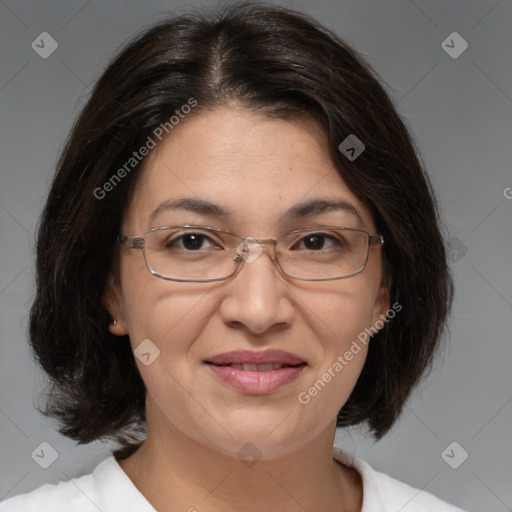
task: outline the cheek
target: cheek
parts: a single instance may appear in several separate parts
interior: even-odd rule
[[[317,350],[312,366],[308,387],[303,388],[297,398],[298,402],[309,409],[308,413],[318,418],[332,418],[347,400],[360,375],[366,359],[370,337],[369,333],[372,325],[374,297],[367,286],[352,286],[348,289],[348,284],[340,284],[339,289],[327,294],[302,313],[311,332],[316,333]],[[356,279],[353,283],[358,284]]]
[[[123,307],[127,329],[134,349],[143,339],[149,338],[165,353],[178,350],[189,339],[193,339],[201,330],[208,315],[206,308],[207,300],[204,300],[213,286],[211,283],[197,283],[192,286],[188,283],[182,283],[164,280],[150,274],[145,267],[140,269],[140,264],[135,268],[131,270],[127,266],[124,278],[123,293]]]
[[[163,282],[163,289],[159,282],[141,292],[136,299],[130,301],[127,310],[129,316],[130,340],[135,353],[136,364],[146,387],[146,414],[148,418],[148,425],[169,430],[169,435],[175,435],[179,432],[217,449],[221,448],[230,453],[229,448],[234,441],[226,438],[229,426],[226,422],[224,410],[210,400],[204,400],[205,391],[208,387],[208,382],[204,382],[198,372],[199,365],[196,343],[207,326],[208,320],[215,311],[215,306],[208,296],[208,290],[203,283],[196,288],[181,289],[179,284]],[[138,346],[144,339],[150,339],[157,348],[158,356],[147,365],[137,357]],[[171,293],[165,285],[173,287]]]
[[[149,404],[154,414],[162,414],[182,431],[190,431],[190,418],[194,417],[194,429],[199,428],[205,412],[198,402],[194,400],[195,386],[194,380],[197,361],[194,357],[194,341],[201,335],[214,308],[207,296],[213,284],[200,284],[196,287],[162,280],[153,276],[148,273],[150,280],[142,279],[138,282],[134,280],[125,287],[124,304],[130,340],[138,369],[149,393]],[[141,357],[149,352],[149,357]]]
[[[193,401],[185,390],[194,388],[194,379],[198,357],[195,342],[206,328],[209,319],[215,310],[215,305],[209,298],[209,293],[215,284],[199,283],[193,286],[188,283],[181,283],[162,280],[148,273],[149,279],[143,278],[137,283],[134,279],[125,289],[124,303],[129,336],[138,369],[149,393],[162,411],[173,411],[174,415],[181,416],[176,411],[189,411],[185,415],[203,413],[195,410]],[[150,357],[141,355],[149,353]]]
[[[343,351],[350,346],[352,341],[372,326],[374,314],[375,293],[371,286],[366,285],[363,280],[359,283],[356,275],[348,287],[348,282],[340,284],[339,288],[323,294],[314,307],[314,314],[309,316],[310,321],[315,325],[311,325],[312,331],[320,334],[320,341],[324,346],[325,351],[329,353]]]

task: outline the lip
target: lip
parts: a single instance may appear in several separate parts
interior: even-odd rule
[[[307,365],[305,361],[293,354],[279,350],[268,349],[264,351],[233,351],[214,356],[205,361],[206,366],[225,384],[245,394],[255,395],[268,394],[295,380]],[[262,371],[245,370],[238,367],[244,365],[262,365],[275,364],[290,365],[275,369]],[[237,367],[228,366],[231,364]]]

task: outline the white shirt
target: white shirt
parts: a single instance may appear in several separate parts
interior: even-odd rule
[[[114,458],[110,456],[99,464],[92,473],[69,481],[56,484],[46,484],[28,493],[16,496],[0,503],[0,512],[157,512],[135,486]],[[349,455],[338,448],[334,446],[333,457],[344,464],[355,468],[361,474],[363,486],[363,504],[360,512],[465,512],[442,501],[426,491],[416,489],[372,468],[363,460]]]

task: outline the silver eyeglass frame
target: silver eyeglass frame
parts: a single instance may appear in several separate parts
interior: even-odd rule
[[[241,265],[244,258],[239,252],[233,259],[235,265],[232,271],[226,275],[219,278],[200,279],[180,278],[169,277],[158,273],[151,268],[147,260],[145,252],[145,236],[149,233],[165,229],[184,228],[188,229],[192,228],[217,232],[225,233],[240,239],[241,243],[246,242],[256,243],[260,245],[274,245],[274,250],[272,260],[282,274],[289,278],[304,281],[326,281],[344,279],[355,276],[364,270],[368,261],[370,245],[375,244],[384,245],[384,239],[383,235],[371,234],[364,230],[339,226],[320,226],[312,228],[307,228],[295,230],[282,234],[276,239],[265,239],[261,240],[250,237],[242,237],[224,229],[201,225],[175,225],[171,226],[164,226],[150,229],[142,236],[117,235],[117,242],[131,249],[142,250],[146,266],[150,273],[162,279],[180,282],[209,282],[222,281],[234,275]],[[344,276],[324,278],[302,278],[291,275],[285,272],[278,261],[277,244],[280,238],[297,233],[319,231],[324,229],[332,229],[364,233],[368,240],[367,244],[366,257],[361,268],[349,274]]]

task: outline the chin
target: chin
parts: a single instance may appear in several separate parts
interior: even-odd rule
[[[245,414],[243,419],[239,414],[236,420],[230,421],[228,416],[223,416],[227,419],[222,426],[226,428],[227,432],[220,428],[216,428],[215,432],[223,435],[215,436],[203,432],[198,441],[204,443],[206,437],[208,439],[207,444],[210,448],[218,451],[224,455],[242,460],[251,459],[273,460],[287,456],[303,447],[324,431],[329,422],[324,425],[320,424],[317,419],[313,418],[308,422],[301,422],[296,412],[290,415],[284,407],[279,413],[266,414],[256,413],[249,415]]]

